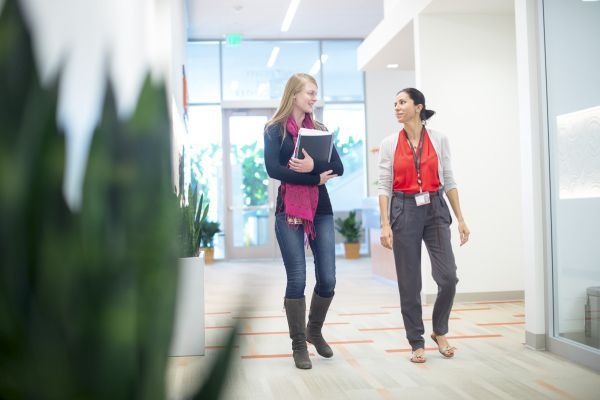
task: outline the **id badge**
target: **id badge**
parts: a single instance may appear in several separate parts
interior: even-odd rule
[[[424,192],[416,195],[415,196],[416,205],[419,206],[430,204],[430,196],[429,192]]]

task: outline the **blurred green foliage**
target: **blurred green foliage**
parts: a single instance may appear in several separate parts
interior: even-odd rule
[[[65,161],[65,140],[56,123],[57,85],[42,89],[37,76],[29,38],[15,0],[6,0],[0,20],[0,399],[164,399],[165,371],[171,332],[177,273],[176,225],[177,201],[171,190],[168,110],[164,90],[145,82],[136,111],[127,122],[118,120],[113,93],[108,90],[100,123],[95,132],[85,176],[82,207],[76,214],[66,206],[61,190]]]

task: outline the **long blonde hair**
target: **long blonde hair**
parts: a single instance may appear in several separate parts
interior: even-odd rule
[[[287,82],[279,105],[273,117],[266,124],[267,127],[280,123],[282,123],[282,130],[284,137],[286,132],[285,121],[292,112],[294,104],[294,96],[300,92],[307,83],[312,83],[318,87],[317,83],[314,77],[305,73],[296,73],[289,78]],[[316,129],[321,129],[322,125],[314,119],[314,113],[311,113],[310,117],[313,121]]]

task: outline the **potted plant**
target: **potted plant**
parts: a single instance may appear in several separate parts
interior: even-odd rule
[[[345,241],[344,245],[345,247],[345,258],[351,259],[355,259],[359,258],[360,245],[359,240],[361,236],[362,224],[361,222],[356,220],[356,212],[351,210],[346,218],[337,218],[335,222],[337,231],[344,237]]]
[[[200,226],[200,244],[201,248],[204,253],[204,260],[206,265],[212,264],[214,261],[214,236],[221,231],[219,226],[219,222],[214,221],[210,221],[204,220]]]
[[[200,243],[201,227],[205,220],[208,212],[208,205],[204,206],[204,199],[202,194],[198,195],[199,190],[198,185],[189,185],[187,200],[183,197],[184,190],[180,189],[179,199],[180,210],[179,243],[180,249],[179,270],[174,327],[169,356],[191,356],[204,355],[205,350],[204,299],[204,261],[201,255]],[[182,179],[181,175],[180,180],[180,188]]]

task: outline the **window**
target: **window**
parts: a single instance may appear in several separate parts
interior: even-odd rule
[[[187,47],[187,51],[186,72],[190,103],[219,103],[221,99],[220,84],[219,47],[219,42],[190,42]]]
[[[360,42],[358,41],[323,41],[322,46],[322,54],[321,59],[323,63],[323,86],[324,93],[323,97],[325,101],[346,102],[350,101],[355,102],[362,102],[364,99],[364,94],[363,73],[357,69],[356,50]]]
[[[207,219],[211,221],[219,221],[223,230],[224,212],[223,192],[224,180],[222,162],[223,156],[222,141],[221,106],[190,106],[189,111],[189,121],[187,139],[185,144],[186,160],[186,182],[200,185],[205,200],[209,205],[209,211]],[[224,244],[221,236],[215,236],[215,257],[221,259],[224,255]]]
[[[363,104],[326,104],[323,113],[324,122],[329,131],[333,132],[336,147],[344,166],[344,176],[329,181],[328,188],[333,208],[337,211],[348,211],[361,208],[363,199],[366,194],[365,185],[365,161],[364,153],[365,131],[365,116]]]
[[[247,41],[237,46],[228,46],[223,43],[223,100],[277,100],[281,97],[287,79],[295,73],[302,72],[311,73],[319,82],[319,47],[317,41]]]

